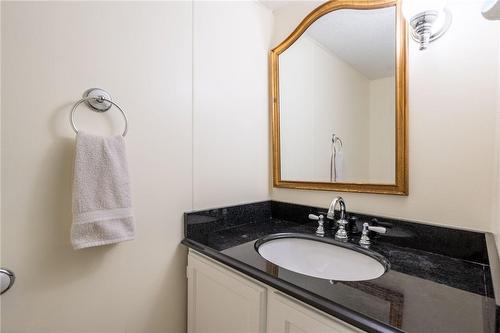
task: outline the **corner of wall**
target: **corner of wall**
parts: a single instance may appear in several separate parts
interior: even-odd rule
[[[496,101],[495,124],[494,160],[493,175],[494,185],[492,191],[492,203],[491,201],[492,211],[491,230],[493,232],[499,253],[500,253],[500,51],[500,22],[496,22],[497,28],[497,36],[496,40],[497,48],[497,53],[496,86]]]

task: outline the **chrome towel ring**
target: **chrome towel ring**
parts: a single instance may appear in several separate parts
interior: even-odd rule
[[[0,268],[0,295],[1,295],[8,291],[13,285],[15,281],[15,274],[11,271],[5,268]],[[3,278],[5,277],[8,278],[8,282],[6,284]]]
[[[109,110],[113,105],[120,111],[123,116],[125,123],[125,127],[122,136],[125,137],[128,131],[128,119],[125,112],[114,102],[112,101],[109,93],[102,89],[97,88],[93,88],[88,90],[84,93],[84,97],[75,103],[71,111],[70,116],[70,123],[74,131],[78,134],[78,129],[75,123],[74,115],[75,115],[77,107],[82,103],[85,102],[90,109],[95,112],[105,112]]]

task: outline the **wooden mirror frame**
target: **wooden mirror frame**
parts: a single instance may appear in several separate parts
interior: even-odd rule
[[[407,37],[406,22],[403,17],[401,9],[401,0],[332,0],[318,7],[305,17],[293,32],[281,43],[270,51],[270,101],[272,113],[273,176],[273,187],[284,188],[350,192],[401,195],[408,195],[408,134],[407,79]],[[280,118],[279,91],[279,55],[289,48],[317,19],[330,12],[341,9],[377,9],[396,6],[396,102],[395,175],[395,184],[345,183],[294,181],[287,181],[281,179]]]

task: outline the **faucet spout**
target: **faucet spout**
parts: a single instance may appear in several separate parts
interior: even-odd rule
[[[327,218],[330,219],[334,219],[335,209],[337,205],[337,203],[340,207],[340,220],[344,220],[345,219],[346,211],[346,206],[344,201],[342,197],[341,198],[340,196],[333,199],[329,207],[328,213],[327,214]]]
[[[335,197],[331,203],[327,214],[327,218],[334,220],[335,210],[338,203],[340,210],[340,218],[337,222],[338,228],[335,234],[335,239],[343,241],[348,241],[348,235],[346,230],[346,226],[349,222],[345,219],[346,217],[346,206],[344,201],[342,197]]]

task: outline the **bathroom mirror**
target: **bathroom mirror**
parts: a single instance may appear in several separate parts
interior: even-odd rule
[[[406,72],[407,43],[406,24],[401,14],[400,2],[383,0],[363,1],[349,1],[338,0],[325,3],[309,14],[288,38],[270,52],[270,72],[273,144],[273,182],[275,187],[407,195],[408,191]]]

